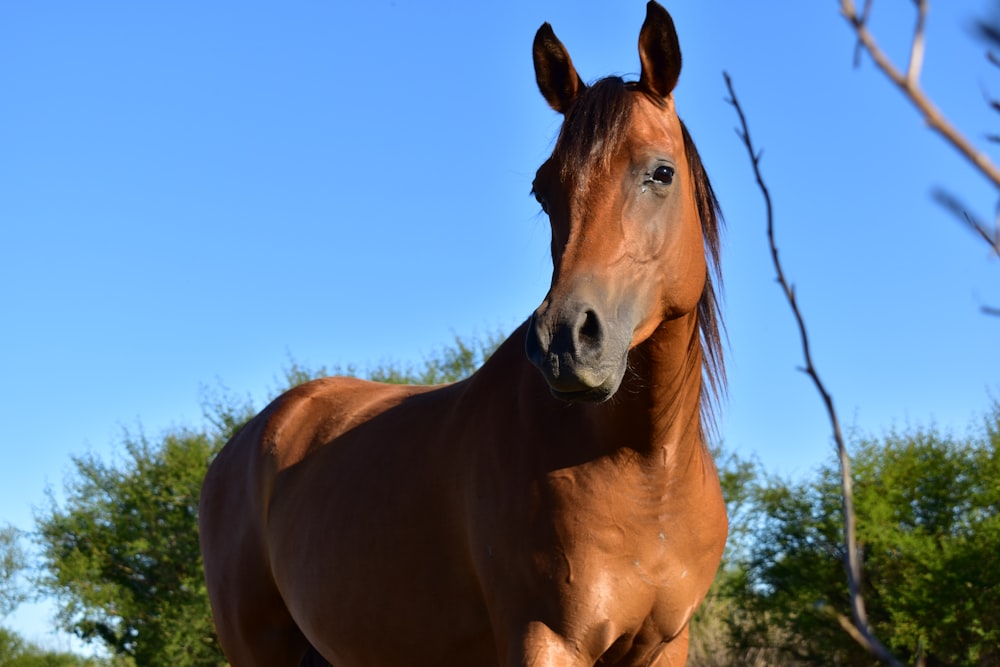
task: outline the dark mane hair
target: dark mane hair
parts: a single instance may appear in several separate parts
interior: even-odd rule
[[[724,222],[719,204],[697,149],[685,124],[681,121],[682,132],[691,176],[694,182],[696,202],[702,229],[709,269],[698,308],[700,340],[703,354],[703,373],[704,381],[701,399],[703,426],[708,432],[714,434],[714,408],[725,391],[726,381],[723,347],[725,329],[720,310],[715,283],[722,289],[721,256],[721,233]],[[711,393],[705,392],[706,383]]]
[[[627,137],[633,105],[630,95],[634,92],[642,93],[635,82],[626,82],[620,77],[609,77],[599,80],[583,90],[566,115],[551,157],[560,167],[560,177],[564,181],[573,175],[585,174],[592,169],[610,169],[610,160]],[[716,283],[721,286],[720,251],[723,220],[717,199],[696,147],[686,126],[681,122],[684,146],[695,191],[697,209],[701,224],[709,270],[697,311],[700,337],[692,344],[700,344],[703,358],[702,371],[704,381],[701,398],[703,429],[710,434],[714,429],[714,408],[726,388],[723,352],[724,327],[718,303]],[[662,107],[664,101],[654,96],[648,97]]]

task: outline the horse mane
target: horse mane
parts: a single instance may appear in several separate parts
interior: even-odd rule
[[[697,310],[699,336],[691,344],[701,346],[703,384],[700,398],[703,433],[715,433],[715,409],[725,390],[726,382],[723,351],[724,328],[715,285],[721,286],[721,232],[724,223],[719,204],[697,149],[685,124],[681,121],[682,134],[691,177],[694,183],[697,212],[700,219],[709,269]],[[621,77],[611,76],[597,81],[583,90],[566,115],[551,157],[560,165],[560,177],[565,181],[573,175],[584,174],[594,168],[605,170],[610,169],[610,160],[627,137],[632,109],[631,92],[643,92],[636,82],[626,82]],[[663,106],[663,100],[656,96],[647,96],[659,106]]]
[[[701,396],[702,428],[709,434],[715,434],[715,408],[726,389],[726,379],[723,349],[724,327],[715,284],[722,288],[721,257],[721,233],[724,222],[718,201],[696,147],[685,124],[681,120],[681,127],[691,175],[694,182],[696,202],[704,239],[709,268],[702,294],[697,307],[699,335],[703,356],[703,383]],[[706,384],[709,390],[705,391]]]

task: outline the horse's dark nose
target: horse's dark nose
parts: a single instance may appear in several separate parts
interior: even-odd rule
[[[550,333],[551,335],[548,348],[548,356],[553,359],[565,360],[562,366],[568,370],[579,368],[584,369],[593,365],[594,361],[600,358],[602,349],[603,329],[599,315],[592,308],[578,310],[555,324]]]
[[[597,309],[581,304],[565,304],[557,310],[544,306],[535,313],[529,325],[526,340],[526,353],[529,359],[541,372],[554,394],[561,398],[574,398],[588,400],[604,400],[617,388],[620,377],[613,377],[622,360],[622,355],[614,351],[610,353],[606,344],[608,327]]]

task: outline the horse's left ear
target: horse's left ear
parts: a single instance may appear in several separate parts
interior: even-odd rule
[[[639,36],[639,49],[641,65],[640,86],[649,92],[665,98],[671,94],[678,80],[681,68],[681,53],[674,24],[668,12],[654,0],[650,0],[647,5],[647,14]]]

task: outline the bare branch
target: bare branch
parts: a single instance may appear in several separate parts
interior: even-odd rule
[[[924,27],[927,10],[927,0],[916,0],[917,10],[917,20],[912,41],[910,56],[906,77],[907,82],[910,87],[915,88],[919,86],[919,78],[922,67],[924,54]]]
[[[853,0],[841,0],[841,13],[854,30],[859,42],[870,55],[878,68],[897,86],[918,110],[930,128],[939,134],[956,149],[1000,190],[1000,169],[991,160],[968,141],[941,112],[920,87],[917,80],[922,64],[924,48],[923,30],[927,7],[927,0],[917,0],[918,16],[908,69],[905,75],[893,64],[879,46],[867,27],[867,6],[864,14],[858,14]]]
[[[821,380],[812,360],[810,345],[803,316],[799,309],[794,290],[786,278],[780,261],[774,233],[772,200],[760,170],[760,153],[755,149],[750,137],[747,121],[737,98],[729,74],[723,72],[730,97],[729,101],[736,110],[740,123],[740,128],[737,132],[748,152],[757,184],[765,200],[767,225],[767,235],[778,282],[791,309],[799,331],[805,362],[804,372],[810,377],[824,404],[830,421],[840,463],[843,507],[844,535],[846,548],[845,567],[847,575],[853,621],[843,618],[841,622],[854,638],[875,657],[894,667],[903,665],[893,655],[875,636],[868,620],[861,588],[862,574],[860,551],[857,544],[852,480],[850,462],[832,397]]]
[[[871,653],[875,654],[877,650],[872,645],[866,635],[860,631],[854,623],[848,618],[842,614],[835,612],[835,617],[842,629],[856,641],[860,645]]]

